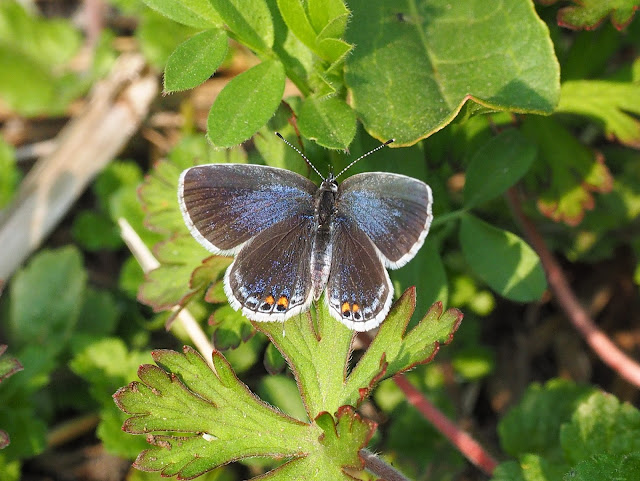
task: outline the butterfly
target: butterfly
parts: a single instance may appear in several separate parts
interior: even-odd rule
[[[214,164],[194,166],[182,172],[179,179],[178,198],[184,221],[194,238],[213,254],[235,257],[224,276],[224,289],[232,307],[253,321],[283,321],[309,309],[323,294],[330,315],[354,331],[366,331],[377,327],[386,317],[393,299],[393,288],[387,270],[401,267],[412,259],[423,244],[432,220],[432,191],[425,182],[403,175],[380,172],[357,173],[338,184],[337,178],[354,163],[392,142],[388,141],[357,159],[337,175],[323,176],[299,150],[278,134],[280,138],[297,151],[323,180],[319,187],[307,178],[288,170],[267,166],[244,164]]]

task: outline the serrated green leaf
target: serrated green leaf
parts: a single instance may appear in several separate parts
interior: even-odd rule
[[[595,119],[604,125],[604,129],[608,138],[617,140],[623,144],[636,148],[640,148],[640,121],[631,114],[640,115],[640,83],[604,81],[600,80],[578,80],[563,82],[561,90],[560,101],[556,112],[572,113],[587,116]]]
[[[146,5],[165,16],[174,21],[191,27],[200,28],[222,27],[224,22],[209,0],[143,0]]]
[[[322,98],[309,97],[304,101],[299,113],[298,124],[301,134],[305,137],[316,141],[319,145],[329,148],[346,150],[355,136],[356,130],[356,118],[355,113],[343,100],[336,97]]]
[[[28,264],[15,275],[9,289],[9,297],[10,303],[8,324],[13,342],[19,345],[26,345],[30,344],[44,346],[51,352],[58,352],[64,348],[77,322],[85,292],[87,274],[84,268],[80,252],[73,246],[52,250],[44,250],[34,256]]]
[[[210,323],[215,327],[213,338],[213,343],[216,349],[223,351],[237,348],[241,342],[247,341],[255,332],[253,327],[241,311],[236,311],[228,304],[227,304],[215,310],[211,317]]]
[[[528,116],[522,125],[522,132],[538,145],[539,153],[538,160],[532,169],[532,174],[538,178],[538,208],[541,213],[557,222],[564,222],[571,226],[576,226],[582,221],[586,209],[592,209],[595,202],[592,192],[608,192],[612,189],[613,179],[601,154],[594,152],[583,145],[567,129],[554,119]]]
[[[213,352],[214,371],[209,367],[201,356],[186,346],[183,354],[164,350],[154,351],[153,356],[158,367],[153,365],[140,366],[139,375],[142,382],[135,382],[113,394],[115,401],[122,410],[132,415],[124,424],[123,429],[132,434],[176,432],[176,435],[152,434],[146,439],[154,446],[138,455],[135,466],[146,471],[159,471],[165,476],[177,475],[183,479],[197,476],[217,466],[241,459],[256,456],[287,458],[292,460],[261,478],[277,480],[310,478],[344,480],[349,479],[342,470],[346,467],[362,468],[357,452],[368,442],[375,425],[363,420],[348,406],[337,412],[336,421],[327,413],[321,414],[313,424],[306,424],[280,413],[258,399],[239,381],[222,355],[218,351]]]
[[[352,13],[345,40],[358,46],[346,60],[345,81],[352,94],[352,105],[369,133],[380,141],[396,137],[398,146],[409,145],[441,129],[453,119],[466,101],[471,99],[490,109],[550,114],[557,103],[559,94],[559,68],[546,25],[538,18],[530,0],[516,0],[499,4],[477,0],[449,3],[442,1],[397,2],[389,3],[360,0],[348,2]]]
[[[500,195],[519,180],[526,173],[536,157],[536,147],[515,129],[509,129],[494,137],[482,146],[473,156],[466,172],[464,191],[465,207],[472,208]]]
[[[79,212],[73,220],[72,229],[72,234],[75,241],[86,250],[91,251],[98,251],[104,249],[109,250],[113,250],[121,247],[123,243],[120,234],[119,229],[107,215],[91,210],[84,210]]]
[[[282,323],[263,322],[253,325],[270,338],[287,360],[296,377],[309,418],[313,420],[321,411],[334,412],[342,405],[357,405],[366,397],[377,382],[384,378],[430,360],[436,353],[440,344],[449,343],[462,318],[462,314],[453,308],[443,314],[441,304],[434,305],[419,324],[409,332],[404,333],[415,307],[415,290],[409,289],[394,305],[366,352],[347,377],[345,364],[349,355],[353,332],[333,319],[321,300],[316,311],[316,331],[309,314],[303,314],[286,323],[284,333]]]
[[[467,213],[461,218],[459,238],[463,254],[467,262],[474,272],[499,294],[514,301],[527,302],[540,299],[547,286],[545,274],[537,254],[526,242],[516,235],[508,231],[497,228]]]
[[[177,47],[168,59],[164,74],[164,91],[171,92],[194,88],[204,82],[215,72],[227,55],[228,45],[228,39],[224,30],[218,29],[210,29],[197,34]]]
[[[264,53],[270,50],[273,45],[274,37],[273,23],[269,9],[265,0],[252,0],[250,3],[242,0],[209,0],[215,8],[236,38],[250,48],[259,53]]]
[[[267,60],[255,66],[232,79],[219,94],[214,103],[209,114],[208,120],[207,135],[215,147],[230,147],[238,144],[248,139],[270,119],[275,112],[282,98],[285,82],[285,74],[283,65],[278,60]]]
[[[230,258],[215,256],[207,256],[207,252],[190,235],[176,236],[169,240],[156,245],[154,252],[161,265],[147,274],[138,294],[140,301],[153,307],[156,312],[172,308],[177,305],[184,305],[196,295],[203,294],[210,284],[221,277],[224,271],[231,262]]]
[[[571,465],[587,459],[594,455],[605,452],[612,455],[621,456],[630,454],[634,452],[640,453],[640,411],[628,403],[621,403],[612,395],[596,392],[577,406],[570,423],[563,425],[560,434],[560,440],[566,458]]]
[[[627,455],[613,455],[608,454],[595,454],[590,458],[579,463],[563,476],[563,481],[593,481],[598,480],[635,481],[640,473],[640,453],[634,453]]]
[[[257,392],[266,402],[277,407],[285,413],[295,418],[304,422],[308,422],[306,411],[300,397],[296,382],[293,378],[282,375],[273,375],[263,377],[260,381]],[[273,344],[268,345],[273,347]]]
[[[547,382],[544,386],[537,384],[530,385],[522,399],[499,423],[498,430],[501,445],[504,451],[515,457],[531,453],[538,454],[547,458],[556,460],[563,459],[559,444],[560,429],[562,424],[569,421],[576,407],[594,392],[594,388],[586,386],[579,386],[565,380],[556,379]]]
[[[573,0],[574,5],[561,8],[558,12],[558,24],[565,27],[573,29],[581,29],[590,30],[594,29],[609,16],[611,17],[611,22],[618,30],[622,30],[632,20],[635,10],[639,9],[640,3],[638,0],[608,0],[604,2],[600,0]],[[558,0],[541,0],[541,3],[548,4],[553,4]]]

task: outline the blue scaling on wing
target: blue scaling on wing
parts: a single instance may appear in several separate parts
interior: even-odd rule
[[[313,214],[313,196],[318,187],[311,181],[295,173],[281,169],[264,166],[244,164],[212,164],[193,167],[184,171],[180,177],[178,194],[181,210],[186,224],[192,234],[205,248],[214,253],[228,255],[237,253],[243,244],[264,230],[290,217]]]
[[[383,257],[387,268],[399,268],[413,258],[423,243],[432,220],[432,190],[423,182],[413,178],[397,174],[373,172],[354,175],[345,180],[339,187],[337,205],[338,217],[351,219],[373,242]]]

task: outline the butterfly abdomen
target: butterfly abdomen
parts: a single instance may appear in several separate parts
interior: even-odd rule
[[[327,283],[330,271],[332,250],[333,242],[332,238],[333,232],[333,224],[335,216],[335,201],[337,190],[337,183],[328,180],[323,182],[316,195],[314,217],[315,225],[315,229],[313,241],[311,265],[311,273],[314,296],[315,300],[319,299]]]

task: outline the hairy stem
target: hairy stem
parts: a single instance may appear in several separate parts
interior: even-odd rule
[[[359,453],[365,464],[365,469],[380,478],[386,481],[410,481],[403,474],[385,462],[380,458],[370,451],[366,449],[361,449]]]
[[[515,188],[510,188],[506,195],[514,214],[520,223],[524,232],[532,246],[540,258],[550,286],[558,303],[576,329],[585,339],[588,344],[603,362],[608,365],[622,377],[637,387],[640,387],[640,365],[617,347],[604,332],[599,329],[589,315],[584,307],[580,304],[572,290],[563,271],[557,261],[547,247],[546,243],[533,222],[524,214]]]

